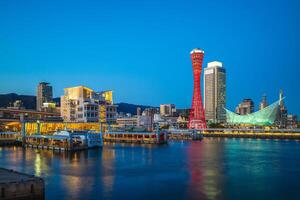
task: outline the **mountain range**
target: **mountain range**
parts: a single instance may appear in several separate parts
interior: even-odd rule
[[[23,106],[27,109],[36,109],[36,96],[30,95],[19,95],[14,93],[11,93],[7,94],[0,94],[0,107],[5,107],[12,106],[13,102],[17,100],[21,100],[23,104]],[[116,105],[118,105],[117,111],[120,112],[126,113],[130,113],[133,115],[135,115],[137,110],[137,107],[140,107],[142,111],[147,108],[149,108],[153,106],[138,105],[121,102],[122,103],[116,103]],[[57,97],[52,100],[58,105],[60,105],[60,97]]]

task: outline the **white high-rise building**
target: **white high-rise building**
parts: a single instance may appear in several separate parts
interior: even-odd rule
[[[205,114],[206,120],[211,121],[215,123],[221,122],[225,122],[226,120],[226,114],[225,110],[226,104],[226,71],[221,62],[215,61],[208,63],[207,68],[204,69],[204,104]]]

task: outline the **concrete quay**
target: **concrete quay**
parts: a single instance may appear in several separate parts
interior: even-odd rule
[[[0,199],[3,200],[12,200],[10,199],[19,200],[41,200],[45,199],[45,189],[44,180],[41,178],[11,170],[6,169],[4,168],[0,168]]]
[[[300,130],[279,129],[272,129],[268,130],[262,129],[207,129],[201,131],[204,137],[217,137],[238,138],[251,138],[272,139],[294,139],[299,140],[300,138]]]

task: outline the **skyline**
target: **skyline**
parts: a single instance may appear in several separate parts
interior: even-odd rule
[[[296,37],[300,33],[299,26],[298,1],[275,1],[271,4],[266,1],[247,5],[243,2],[234,1],[230,4],[222,2],[192,2],[187,4],[182,1],[148,2],[93,2],[85,3],[81,1],[72,4],[68,1],[51,3],[34,1],[24,3],[0,2],[0,25],[7,28],[0,30],[0,64],[1,72],[0,93],[14,93],[35,95],[38,82],[43,81],[50,82],[53,87],[55,97],[61,96],[64,88],[79,85],[83,85],[98,90],[112,89],[116,97],[114,102],[124,102],[154,106],[164,103],[172,103],[181,108],[191,106],[192,90],[193,84],[192,69],[189,53],[193,48],[199,47],[205,51],[203,68],[206,68],[207,63],[216,60],[222,62],[227,71],[227,108],[232,110],[245,98],[253,98],[256,110],[263,94],[267,94],[269,104],[278,99],[279,92],[282,88],[286,97],[285,103],[290,113],[300,114],[300,109],[298,105],[299,95],[297,85],[300,64],[298,60],[300,40]]]

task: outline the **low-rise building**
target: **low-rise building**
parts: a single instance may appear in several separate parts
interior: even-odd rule
[[[298,124],[297,115],[294,115],[290,114],[288,115],[287,116],[287,128],[297,128]]]
[[[64,89],[64,94],[61,98],[61,115],[65,122],[98,122],[100,121],[104,123],[115,123],[116,120],[117,106],[113,105],[112,96],[112,91],[96,92],[89,88],[82,86],[78,86]]]
[[[130,126],[135,127],[138,125],[138,121],[137,117],[120,117],[122,118],[118,118],[117,117],[116,122],[120,127],[126,127]]]
[[[143,127],[147,129],[147,130],[151,130],[152,128],[152,122],[153,120],[151,116],[142,115],[138,115],[137,118],[137,126],[139,127]]]

